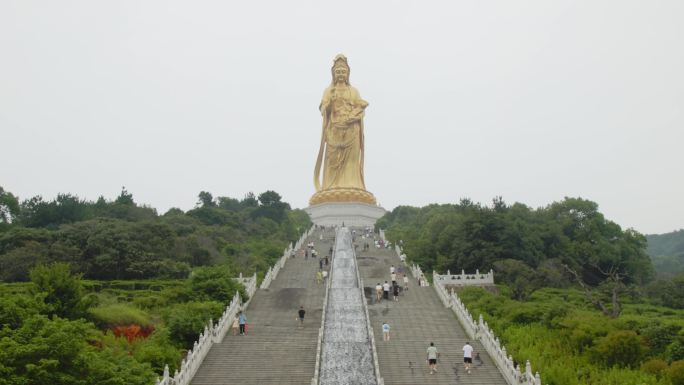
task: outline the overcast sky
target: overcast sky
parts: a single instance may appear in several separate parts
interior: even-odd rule
[[[37,194],[52,200],[60,191],[93,200],[102,195],[113,200],[124,185],[139,203],[147,203],[163,213],[170,207],[193,208],[200,191],[241,198],[248,191],[276,190],[295,207],[304,208],[314,191],[312,178],[321,132],[321,118],[317,109],[324,88],[330,83],[330,67],[336,53],[345,53],[351,67],[351,83],[370,104],[366,111],[366,185],[386,210],[402,205],[456,202],[464,196],[488,205],[499,194],[509,203],[521,202],[535,208],[571,196],[594,200],[608,219],[645,233],[659,233],[684,228],[684,1],[547,1],[308,1],[65,1],[0,0],[0,186],[24,199]]]

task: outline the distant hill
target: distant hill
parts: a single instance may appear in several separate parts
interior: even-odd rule
[[[647,251],[653,262],[656,272],[662,275],[672,275],[677,273],[684,272],[684,228],[670,233],[646,235],[648,244]]]

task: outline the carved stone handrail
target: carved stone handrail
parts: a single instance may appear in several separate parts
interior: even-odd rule
[[[294,246],[290,245],[283,253],[280,259],[272,266],[268,269],[260,286],[260,288],[265,289],[269,287],[271,282],[276,279],[279,272],[281,268],[283,268],[287,260],[290,258],[292,251],[300,249],[302,245],[309,236],[314,232],[314,228],[313,226],[301,236]]]
[[[330,282],[332,282],[332,269],[330,269],[330,274],[325,283],[325,290],[324,299],[321,318],[321,322],[318,335],[316,353],[316,358],[315,362],[314,375],[311,381],[311,385],[318,385],[319,379],[321,359],[322,357],[322,347],[324,336],[324,329],[326,317],[329,290],[330,286]],[[336,249],[335,251],[333,247],[333,252],[330,259],[332,264],[335,255]],[[333,241],[333,246],[336,239],[334,236]]]
[[[164,371],[161,379],[156,380],[157,385],[188,385],[214,343],[221,342],[225,336],[234,318],[237,314],[241,307],[241,298],[238,291],[233,298],[216,324],[210,319],[200,336],[181,363],[179,368],[174,372],[173,376],[170,375],[168,365],[165,365]],[[256,289],[256,274],[247,280],[246,291],[251,298]]]
[[[453,290],[448,293],[444,286],[439,281],[435,281],[434,287],[445,307],[452,309],[469,338],[474,339],[478,339],[482,344],[484,348],[495,363],[502,375],[509,385],[541,385],[541,379],[539,373],[533,374],[529,360],[526,362],[525,371],[521,372],[520,366],[515,364],[512,356],[508,355],[505,347],[501,345],[499,339],[483,319],[481,314],[479,318],[479,322],[475,320],[464,304]]]
[[[493,270],[491,270],[487,273],[481,273],[477,269],[475,274],[466,274],[463,269],[460,274],[453,274],[448,270],[446,275],[441,275],[436,272],[433,272],[433,284],[448,285],[466,286],[469,285],[494,285],[494,277]]]
[[[420,286],[426,287],[431,285],[430,284],[429,282],[426,278],[422,270],[419,265],[413,263],[410,267],[412,275],[418,280]]]
[[[373,359],[374,369],[377,385],[384,385],[384,380],[380,372],[376,343],[374,336],[374,332],[371,324],[370,319],[367,302],[365,299],[364,286],[363,280],[361,279],[360,274],[358,267],[358,264],[356,264],[357,268],[356,270],[357,278],[357,282],[359,282],[359,287],[365,314],[367,331],[369,337]],[[352,252],[356,261],[356,253],[353,248]]]
[[[533,374],[530,362],[526,361],[524,373],[519,366],[515,364],[512,356],[508,355],[505,347],[501,345],[499,339],[489,327],[480,314],[479,321],[475,320],[464,304],[452,289],[449,293],[443,285],[459,285],[494,284],[492,270],[486,274],[482,274],[478,271],[474,274],[467,274],[462,270],[461,275],[452,275],[449,270],[446,275],[441,275],[433,271],[433,286],[444,306],[452,309],[469,338],[479,340],[496,365],[502,375],[509,385],[542,385],[539,371]],[[418,265],[412,263],[411,268],[412,273],[415,278],[424,277],[422,270]],[[397,244],[395,250],[398,256],[404,260],[405,256]],[[384,231],[381,230],[381,236],[384,237]]]

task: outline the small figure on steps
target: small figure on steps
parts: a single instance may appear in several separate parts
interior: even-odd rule
[[[464,364],[466,372],[469,374],[471,373],[472,358],[473,348],[467,341],[463,347]]]
[[[298,311],[298,317],[300,322],[299,327],[302,328],[303,326],[305,314],[304,306],[302,305],[301,305],[299,310]]]
[[[427,350],[427,360],[430,370],[430,374],[434,374],[437,370],[437,360],[439,353],[433,342],[431,342],[430,345]]]

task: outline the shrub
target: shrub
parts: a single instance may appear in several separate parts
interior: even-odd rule
[[[21,326],[25,320],[32,316],[36,315],[43,311],[45,306],[42,303],[40,296],[36,297],[32,297],[25,295],[2,295],[0,298],[0,331],[5,324],[11,329],[15,329]]]
[[[140,308],[149,309],[161,307],[166,306],[168,302],[167,298],[160,295],[140,295],[133,298],[133,304]]]
[[[246,294],[243,286],[233,279],[234,275],[227,266],[214,266],[212,267],[201,267],[194,270],[191,279],[191,287],[194,293],[198,294],[198,300],[208,300],[219,301],[226,304],[229,303],[238,290],[242,298],[246,301]]]
[[[681,340],[676,340],[668,346],[666,350],[666,354],[669,360],[672,361],[684,360],[684,345]]]
[[[104,305],[88,309],[91,318],[99,327],[109,327],[135,324],[143,327],[147,327],[151,325],[151,323],[149,315],[143,311],[139,309],[123,303],[118,303],[116,304]]]
[[[30,271],[31,280],[35,286],[35,291],[44,295],[44,301],[47,306],[47,312],[49,316],[56,315],[63,318],[79,318],[83,313],[83,307],[81,301],[83,295],[83,291],[80,279],[81,275],[72,275],[70,265],[66,263],[53,263],[49,265],[38,265]]]
[[[646,373],[654,375],[660,378],[664,372],[668,369],[668,364],[664,361],[660,359],[652,359],[645,362],[641,364],[641,370]]]
[[[192,346],[194,342],[207,324],[210,318],[217,320],[221,315],[224,309],[224,305],[221,302],[192,302],[174,305],[169,311],[166,317],[166,321],[169,331],[172,340],[187,348]]]
[[[541,321],[544,317],[544,311],[536,306],[528,304],[516,304],[517,306],[511,308],[508,316],[511,322],[518,324],[527,324]]]
[[[174,303],[187,302],[192,300],[197,296],[187,284],[186,286],[172,287],[168,287],[164,289],[161,293],[162,298],[168,303]]]
[[[138,340],[134,343],[133,352],[133,357],[140,362],[149,363],[153,369],[159,374],[161,374],[165,365],[169,365],[170,372],[173,373],[180,362],[181,356],[181,351],[176,347],[172,343],[168,329],[161,328],[156,330],[149,338]]]
[[[667,346],[672,343],[673,339],[681,328],[677,325],[663,325],[658,322],[653,322],[645,328],[641,329],[640,334],[645,337],[645,339],[650,349],[650,353],[656,355],[664,352]]]
[[[633,367],[639,362],[643,354],[643,348],[641,339],[634,331],[622,330],[610,332],[607,336],[600,339],[595,348],[596,357],[597,361],[601,362],[608,366]]]
[[[138,363],[125,352],[117,352],[108,348],[100,348],[87,343],[88,340],[102,338],[101,334],[89,323],[82,320],[70,321],[56,317],[52,319],[39,315],[28,318],[20,328],[12,331],[6,328],[1,332],[0,345],[0,366],[2,373],[1,384],[45,384],[58,385],[87,384],[110,385],[146,385],[154,382],[154,373],[147,364]]]
[[[668,370],[668,375],[673,385],[684,385],[684,360],[681,360],[673,362]]]

